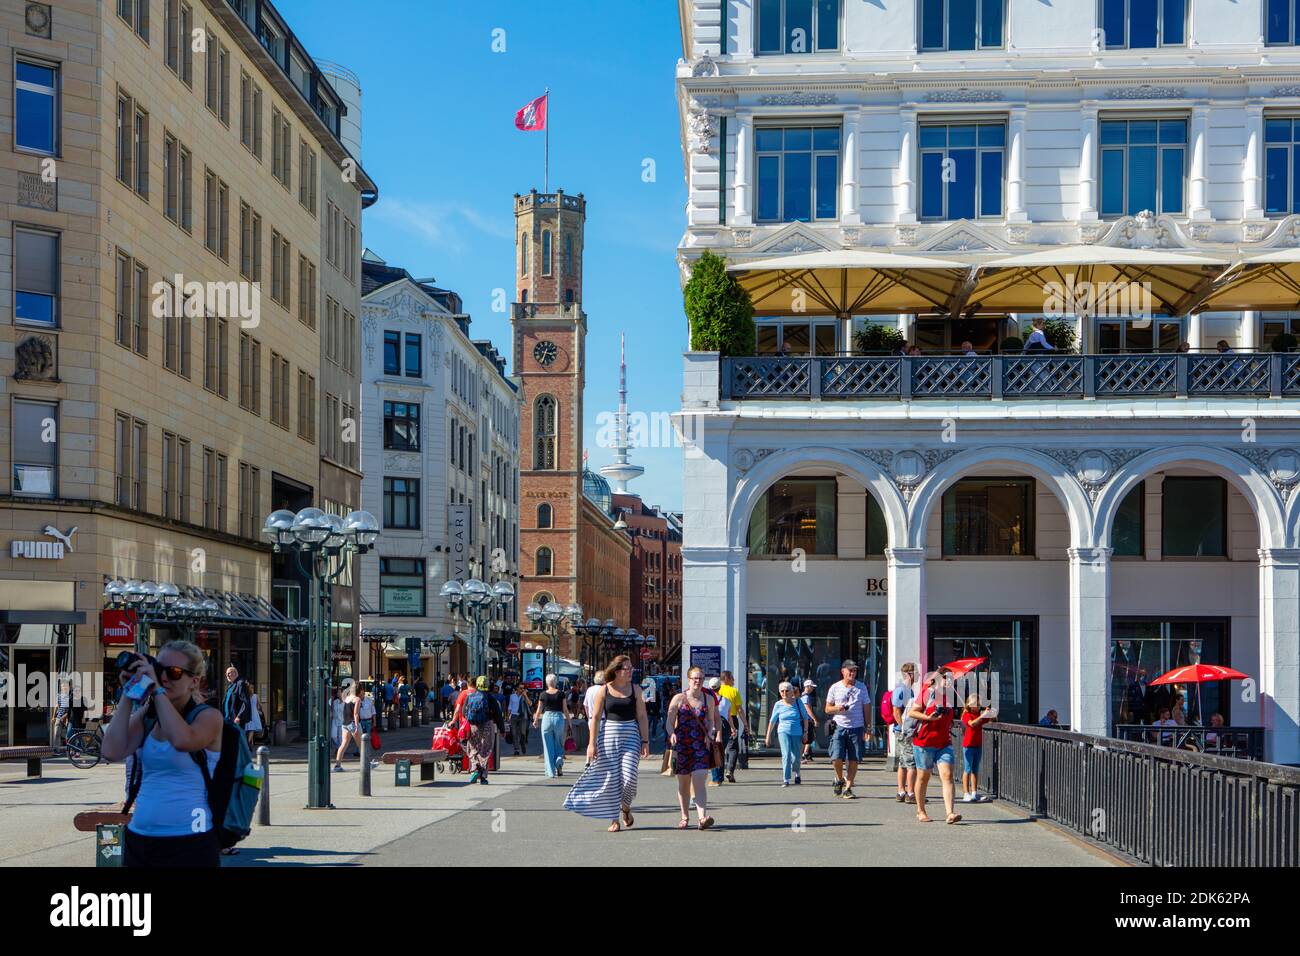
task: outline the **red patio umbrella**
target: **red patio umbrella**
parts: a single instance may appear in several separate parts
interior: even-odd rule
[[[1248,675],[1229,667],[1219,665],[1196,663],[1176,668],[1152,680],[1151,685],[1166,684],[1195,683],[1197,687],[1198,701],[1198,712],[1202,726],[1206,725],[1202,707],[1200,685],[1205,682],[1212,682],[1222,680],[1248,679]]]
[[[986,662],[987,657],[975,657],[956,660],[940,666],[940,669],[946,669],[955,677],[960,677],[975,669],[982,664]]]

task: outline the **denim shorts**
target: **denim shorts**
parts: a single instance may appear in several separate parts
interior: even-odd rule
[[[829,744],[829,755],[831,760],[840,760],[852,762],[860,762],[864,749],[864,739],[865,727],[845,728],[837,725]]]
[[[932,771],[941,763],[953,764],[955,759],[954,753],[951,745],[943,747],[926,747],[914,744],[914,753],[917,770]]]
[[[964,773],[969,773],[978,775],[980,769],[982,757],[982,746],[975,746],[969,747],[963,746]]]

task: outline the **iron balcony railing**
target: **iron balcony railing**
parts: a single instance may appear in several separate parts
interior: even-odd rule
[[[1197,752],[1248,760],[1264,760],[1264,727],[1204,727],[1182,726],[1162,727],[1138,724],[1120,724],[1115,726],[1115,736],[1122,740],[1141,742]]]
[[[721,360],[721,398],[725,400],[909,400],[935,398],[1002,399],[1164,398],[1173,397],[1300,397],[1300,354],[1243,352],[1229,353],[1028,354],[903,356],[899,355],[726,357]]]
[[[1300,769],[1149,744],[1041,728],[998,724],[984,729],[980,787],[992,796],[1079,833],[1112,850],[1152,866],[1300,866]]]

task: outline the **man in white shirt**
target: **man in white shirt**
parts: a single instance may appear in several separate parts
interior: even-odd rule
[[[596,670],[593,683],[587,690],[584,697],[584,712],[585,720],[589,723],[594,711],[595,705],[595,697],[597,690],[604,682],[604,672],[600,670]]]
[[[657,684],[653,677],[647,675],[640,684],[647,709],[648,729],[652,739],[656,732],[656,724],[660,715],[660,707],[657,692]]]
[[[836,777],[833,787],[834,794],[845,799],[856,799],[853,788],[858,764],[865,749],[864,734],[870,732],[874,737],[874,713],[871,706],[871,697],[865,686],[857,681],[858,666],[854,660],[844,660],[841,665],[841,680],[831,685],[827,695],[825,712],[832,717],[835,727],[830,743],[830,753]],[[847,779],[844,773],[847,764]]]
[[[528,726],[531,715],[529,711],[531,702],[528,700],[524,686],[520,684],[513,689],[508,702],[508,717],[514,751],[514,755],[527,755],[527,746]]]

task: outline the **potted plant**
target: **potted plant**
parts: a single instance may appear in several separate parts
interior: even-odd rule
[[[896,327],[869,322],[854,332],[852,338],[854,350],[861,354],[897,354],[907,341],[905,335]]]
[[[1064,319],[1054,318],[1049,318],[1045,320],[1044,333],[1048,341],[1058,353],[1072,353],[1076,351],[1076,333],[1074,323]]]
[[[756,346],[756,328],[753,319],[753,306],[749,295],[726,269],[726,260],[706,250],[695,264],[683,291],[685,311],[689,322],[691,351],[716,351],[723,356],[753,356]]]
[[[1022,352],[1024,348],[1024,342],[1019,336],[1013,335],[1009,335],[1002,340],[1000,346],[1002,353],[1009,353]]]
[[[1280,333],[1273,338],[1271,345],[1272,351],[1287,353],[1295,351],[1297,344],[1297,337],[1289,333]]]

